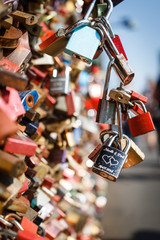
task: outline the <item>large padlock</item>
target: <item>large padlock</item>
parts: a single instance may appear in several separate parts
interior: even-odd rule
[[[137,100],[134,102],[139,103],[142,108],[144,113],[141,114],[134,117],[130,118],[127,120],[132,136],[135,137],[149,132],[155,130],[154,124],[152,120],[152,118],[150,112],[147,112],[147,110],[145,106],[141,101]]]
[[[112,147],[112,145],[116,139],[117,137],[117,135],[116,135],[112,137],[107,144],[105,143],[102,147],[101,151],[92,168],[92,171],[98,174],[103,177],[115,182],[119,175],[127,157],[127,154],[130,148],[130,142],[128,137],[126,136],[127,143],[125,149],[122,151],[116,148]]]
[[[73,31],[81,26],[89,25],[92,23],[88,20],[83,19],[78,21],[77,22],[70,26],[65,29],[62,28],[58,29],[58,31],[41,43],[39,46],[42,52],[43,52],[54,57],[55,57],[64,51],[65,48],[68,42],[69,37],[70,35]]]
[[[110,78],[111,70],[113,62],[114,61],[110,61],[107,68],[106,78],[104,87],[102,99],[99,99],[98,107],[97,112],[96,122],[100,123],[109,124],[117,124],[117,118],[116,105],[115,101],[107,100],[107,95],[109,82]]]
[[[53,75],[50,79],[50,83],[49,92],[51,96],[57,96],[68,95],[70,88],[70,68],[71,67],[67,66],[65,68],[65,74],[63,75],[58,75],[58,70],[56,69],[53,70]]]
[[[91,63],[99,46],[100,46],[101,41],[102,41],[100,33],[92,26],[82,26],[78,28],[77,28],[72,34],[65,48],[64,52],[83,61],[87,63]],[[91,13],[93,9],[95,2],[96,1],[93,1],[90,6],[84,18],[85,19],[87,19]],[[110,15],[110,4],[112,7],[112,2],[111,0],[107,0],[108,5],[109,5],[106,18],[108,18]]]

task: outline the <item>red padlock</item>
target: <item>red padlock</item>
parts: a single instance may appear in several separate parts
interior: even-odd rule
[[[10,72],[17,73],[20,69],[20,67],[14,63],[10,61],[5,57],[3,57],[0,61],[0,66],[4,68],[3,69],[7,70],[8,71],[12,71]]]
[[[15,135],[15,136],[7,138],[4,148],[4,151],[12,153],[14,153],[30,156],[34,155],[36,150],[37,145],[34,141],[29,138],[22,136]]]
[[[119,53],[119,54],[123,54],[123,55],[127,61],[128,59],[125,52],[121,41],[118,35],[114,35],[114,37],[112,39],[113,43],[117,49]],[[109,51],[113,57],[116,57],[115,53],[113,52],[107,41],[105,41],[105,43]]]
[[[15,239],[20,240],[47,240],[47,239],[34,233],[29,232],[24,230],[25,231],[18,231],[17,236],[17,238]]]
[[[143,112],[143,113],[132,118],[129,118],[128,121],[127,120],[132,136],[134,137],[147,133],[151,131],[155,130],[154,124],[153,123],[152,118],[149,112],[147,112],[146,108],[143,102],[142,102],[138,100],[136,101],[134,101],[138,103],[142,106]]]
[[[17,116],[15,117],[18,118],[20,116],[25,114],[25,110],[21,102],[21,99],[20,98],[17,90],[13,88],[7,86],[6,89],[7,90],[2,91],[2,95],[3,99],[6,103],[8,108],[10,109],[9,113]]]
[[[72,115],[76,112],[75,99],[75,93],[73,90],[66,96],[65,97],[66,104],[67,108],[67,111],[68,115]]]

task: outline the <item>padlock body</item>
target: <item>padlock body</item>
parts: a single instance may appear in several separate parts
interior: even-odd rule
[[[62,75],[60,75],[56,77],[52,77],[50,80],[50,83],[49,92],[51,96],[57,96],[68,95],[69,91],[69,78],[68,78],[64,75],[60,76]]]
[[[99,33],[94,29],[90,27],[86,26],[82,26],[84,27],[77,28],[73,33],[68,42],[64,51],[66,53],[70,55],[78,58],[87,63],[91,63],[97,50],[100,43],[101,38]]]
[[[116,180],[118,177],[122,168],[127,157],[127,154],[126,154],[118,149],[109,146],[103,145],[101,151],[92,168],[92,171],[98,174],[103,177],[113,181],[117,181]]]
[[[110,101],[103,99],[99,99],[98,107],[97,112],[96,122],[100,123],[109,124],[117,125],[118,124],[117,121],[117,115],[116,106],[115,102]]]
[[[152,118],[149,112],[147,112],[142,114],[141,114],[132,118],[128,119],[128,123],[132,136],[135,137],[149,132],[155,130],[154,124],[153,123]]]
[[[130,83],[133,79],[134,77],[134,73],[130,66],[129,66],[128,62],[123,55],[124,54],[118,54],[115,58],[114,65],[116,72],[120,78],[123,84],[126,85]]]

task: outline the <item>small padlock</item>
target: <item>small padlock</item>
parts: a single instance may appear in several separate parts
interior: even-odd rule
[[[68,95],[70,88],[70,67],[68,66],[66,66],[65,70],[65,74],[63,75],[56,75],[58,74],[58,70],[56,69],[53,70],[53,75],[50,79],[50,83],[49,92],[51,96],[57,96]]]
[[[35,105],[38,99],[38,92],[35,90],[30,90],[28,91],[19,91],[19,95],[21,99],[21,103],[22,103],[25,110],[26,111],[27,111]]]
[[[18,10],[14,12],[10,15],[14,18],[12,19],[20,23],[22,23],[28,25],[33,25],[37,23],[38,21],[38,20],[37,16],[24,12],[20,11],[18,11]]]
[[[141,114],[134,117],[130,118],[127,120],[132,136],[135,137],[149,132],[155,130],[154,124],[152,120],[152,118],[150,112],[147,112],[147,110],[145,106],[141,101],[137,100],[135,102],[140,104],[140,107],[141,105],[144,112],[144,113]]]
[[[103,177],[115,182],[118,177],[122,168],[127,157],[127,154],[130,148],[130,142],[128,137],[126,137],[127,143],[125,148],[122,153],[122,151],[111,146],[116,139],[117,138],[117,134],[110,139],[108,143],[103,145],[101,151],[92,168],[92,171],[98,174]]]
[[[68,115],[72,115],[76,112],[75,99],[75,93],[73,90],[66,96],[65,97],[66,104],[67,108],[67,111]]]
[[[112,89],[111,91],[110,89],[109,96],[110,98],[120,103],[129,104],[129,103],[131,96],[129,94],[124,91],[120,89]]]
[[[116,105],[115,101],[108,100],[106,99],[107,97],[108,88],[110,77],[111,70],[113,62],[114,61],[110,61],[107,68],[106,78],[104,87],[102,99],[99,99],[98,107],[97,112],[96,122],[100,123],[109,124],[117,124],[117,120]]]
[[[148,99],[147,97],[132,90],[130,90],[122,88],[123,90],[129,94],[130,94],[131,98],[129,99],[134,100],[139,100],[143,102],[144,103],[145,103],[149,100]]]

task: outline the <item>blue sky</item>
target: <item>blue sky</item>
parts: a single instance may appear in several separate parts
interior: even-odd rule
[[[135,72],[135,76],[132,82],[128,86],[128,88],[141,92],[146,89],[148,78],[153,78],[156,82],[160,71],[158,56],[158,52],[160,53],[160,0],[125,0],[115,7],[114,8],[110,18],[110,22],[114,32],[120,36],[122,42],[127,55],[129,64]],[[134,29],[129,29],[121,25],[121,21],[125,18],[129,18],[134,21],[138,26]],[[103,67],[106,69],[106,66]]]

